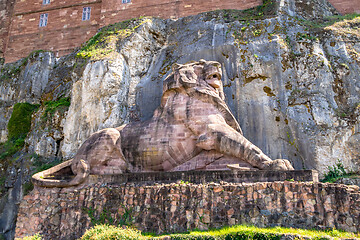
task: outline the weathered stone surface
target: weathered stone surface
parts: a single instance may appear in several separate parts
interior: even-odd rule
[[[160,233],[167,232],[180,232],[195,228],[202,229],[221,227],[234,224],[249,223],[259,226],[279,226],[303,228],[335,228],[350,231],[359,231],[360,197],[359,187],[355,188],[337,184],[309,183],[299,182],[227,183],[222,183],[196,184],[173,183],[169,184],[141,185],[132,184],[120,185],[99,184],[80,189],[62,188],[42,189],[36,189],[26,196],[20,205],[19,215],[16,228],[16,237],[22,237],[39,233],[43,235],[45,239],[75,239],[81,236],[92,224],[88,213],[95,210],[92,216],[96,219],[100,219],[100,214],[108,214],[116,225],[122,220],[126,211],[132,215],[128,222],[143,231]]]

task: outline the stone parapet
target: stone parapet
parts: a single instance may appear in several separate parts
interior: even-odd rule
[[[245,182],[249,183],[258,182],[291,181],[301,181],[318,182],[318,172],[315,170],[301,170],[281,171],[269,170],[243,171],[215,170],[213,171],[187,171],[165,172],[156,172],[134,173],[128,173],[116,175],[90,175],[87,184],[104,183],[115,183],[119,184],[128,183],[136,183],[151,184],[155,182],[168,183],[179,181],[194,183],[199,184],[199,183],[218,182],[222,181],[226,182],[241,183]]]
[[[243,224],[253,224],[261,227],[270,226],[278,226],[304,228],[335,228],[347,231],[360,231],[360,196],[359,187],[336,184],[285,181],[285,182],[230,183],[223,182],[219,183],[199,184],[187,183],[155,184],[151,185],[130,183],[126,184],[107,184],[99,183],[79,189],[65,188],[34,189],[29,195],[25,196],[20,206],[16,229],[16,237],[22,237],[39,233],[43,235],[45,239],[74,239],[80,237],[94,222],[98,222],[102,219],[107,219],[114,224],[126,222],[144,231],[161,233],[166,232],[180,232],[195,228],[204,229],[221,227],[226,225]],[[126,214],[130,214],[131,218],[125,219]]]

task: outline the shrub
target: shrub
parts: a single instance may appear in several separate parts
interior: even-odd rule
[[[138,240],[147,239],[147,237],[141,235],[141,232],[135,229],[129,228],[119,228],[114,226],[108,225],[98,225],[86,231],[84,235],[81,238],[81,240],[114,240],[118,239],[125,240]]]
[[[40,234],[38,234],[31,236],[22,238],[22,240],[42,240],[42,238]]]
[[[322,178],[321,182],[328,182],[332,183],[339,179],[343,177],[347,177],[351,175],[351,173],[348,173],[345,169],[342,163],[340,161],[333,166],[328,166],[329,171],[325,174],[323,180]]]

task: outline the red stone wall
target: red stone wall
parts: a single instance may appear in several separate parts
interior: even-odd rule
[[[6,45],[8,34],[9,29],[12,15],[13,15],[13,10],[15,2],[15,0],[0,0],[0,58],[3,58],[6,47]]]
[[[218,0],[206,1],[180,0],[158,0],[155,5],[154,2],[145,0],[133,0],[132,3],[124,4],[123,5],[122,0],[103,0],[102,3],[101,17],[103,20],[103,25],[106,25],[135,17],[144,16],[155,16],[163,18],[177,18],[191,15],[195,15],[199,13],[219,9],[236,9],[241,10],[251,8],[262,4],[262,0],[244,0],[222,1]]]
[[[15,10],[15,14],[23,14],[35,12],[46,11],[62,8],[62,9],[69,8],[76,6],[87,5],[95,3],[101,3],[101,0],[88,0],[90,1],[82,0],[50,0],[50,4],[42,5],[43,1],[41,0],[28,0],[22,1],[17,0]]]
[[[77,47],[81,46],[81,44],[85,42],[98,31],[99,25],[95,24],[96,25],[74,27],[63,30],[43,30],[37,33],[26,34],[10,36],[9,40],[9,44],[6,53],[6,62],[12,62],[17,60],[23,57],[28,55],[32,51],[41,49],[44,50],[50,50],[56,52],[57,56],[65,55],[70,53]]]
[[[341,14],[356,13],[360,13],[360,0],[328,0]]]
[[[85,42],[92,36],[95,34],[100,26],[99,21],[100,17],[101,3],[94,2],[89,4],[77,4],[79,5],[63,8],[59,8],[47,11],[35,12],[23,14],[18,11],[18,5],[15,6],[15,15],[12,21],[6,53],[6,62],[11,62],[28,55],[31,51],[40,49],[56,51],[58,56],[66,54],[71,50]],[[91,7],[91,17],[89,21],[82,21],[82,13],[83,7]],[[48,22],[46,27],[39,27],[40,14],[44,13],[48,13]]]
[[[171,18],[175,17],[179,11],[179,1],[167,0],[158,0],[155,5],[154,2],[145,0],[132,0],[132,3],[124,4],[123,5],[122,0],[103,0],[102,3],[101,17],[103,26],[113,23],[136,17],[143,16],[155,16],[163,18]]]
[[[261,5],[263,1],[261,0],[240,0],[224,1],[218,0],[200,1],[188,0],[184,0],[181,2],[180,13],[180,17],[191,15],[194,15],[202,12],[215,10],[218,9],[233,9],[242,10],[247,9]]]
[[[147,0],[132,0],[132,3],[127,4],[123,4],[121,0],[93,0],[89,1],[81,0],[65,0],[59,1],[51,0],[51,4],[43,5],[41,0],[27,0],[25,1],[17,1],[15,7],[8,40],[8,45],[6,49],[6,62],[11,62],[28,55],[31,51],[39,49],[55,51],[59,56],[69,53],[73,49],[80,46],[96,33],[98,28],[117,22],[136,17],[143,16],[155,16],[165,18],[175,18],[197,14],[201,12],[224,8],[241,9],[250,8],[261,4],[263,0],[240,0],[226,1],[214,0],[205,2],[201,1],[179,0],[160,0],[155,3]],[[91,14],[91,21],[81,21],[82,8],[88,6],[92,7]],[[40,14],[48,13],[48,26],[39,28]]]

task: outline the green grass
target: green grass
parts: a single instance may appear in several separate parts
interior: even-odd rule
[[[77,58],[81,58],[95,60],[99,60],[110,56],[116,49],[117,42],[119,39],[123,39],[131,35],[140,26],[152,18],[146,17],[141,17],[139,18],[135,18],[121,22],[110,25],[100,29],[99,32],[90,39],[85,43],[77,54]]]
[[[97,225],[86,232],[81,239],[84,240],[92,239],[96,240],[109,239],[152,239],[165,238],[175,240],[234,240],[249,239],[263,239],[280,240],[282,235],[287,234],[295,236],[294,239],[301,239],[305,237],[312,239],[355,239],[360,237],[360,235],[355,233],[343,232],[335,229],[327,231],[307,230],[301,229],[277,227],[269,228],[261,228],[252,226],[240,225],[205,231],[193,231],[186,233],[182,233],[162,235],[158,235],[147,233],[141,233],[141,232],[131,228],[124,228],[106,225]]]

